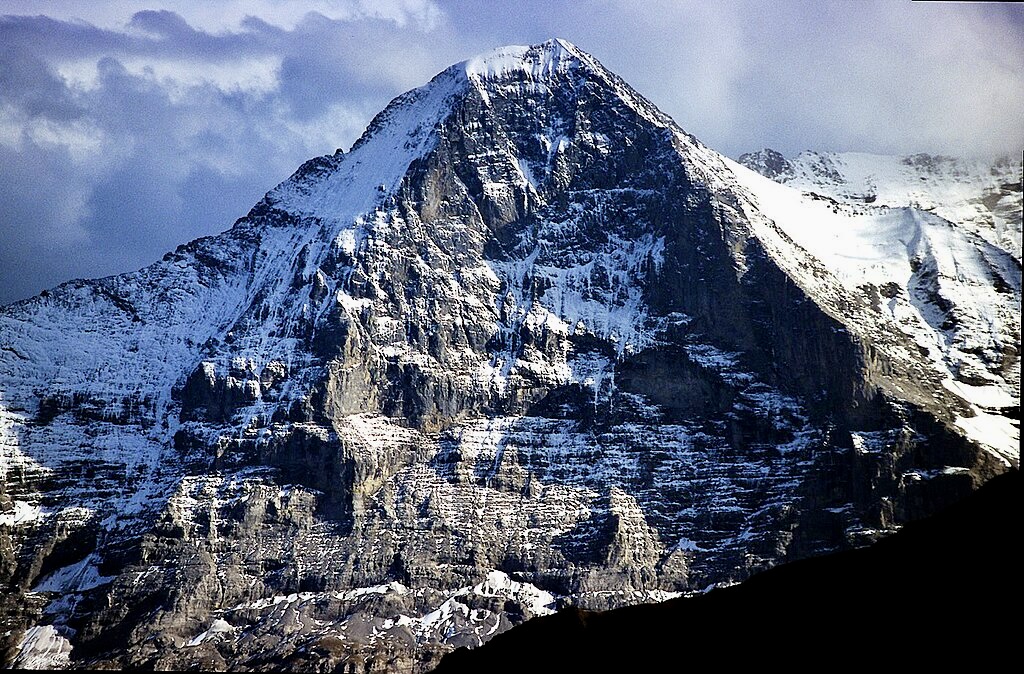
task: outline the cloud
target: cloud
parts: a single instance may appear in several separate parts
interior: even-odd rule
[[[201,2],[190,0],[164,0],[157,3],[147,0],[64,0],[56,4],[51,0],[19,0],[14,7],[18,14],[29,16],[43,15],[67,22],[83,22],[103,28],[119,30],[124,27],[126,18],[141,13],[156,13],[165,12],[180,17],[187,25],[209,33],[220,33],[233,31],[244,25],[248,18],[256,17],[269,24],[291,30],[310,13],[317,13],[331,19],[342,21],[354,21],[367,18],[388,20],[401,27],[412,26],[429,31],[443,21],[444,13],[433,0],[220,0]]]
[[[424,44],[412,39],[434,15],[339,20],[306,11],[290,31],[254,18],[243,19],[238,30],[213,33],[193,27],[180,15],[167,11],[140,11],[121,30],[44,17],[0,17],[0,157],[0,303],[23,298],[69,278],[114,274],[143,266],[184,241],[225,229],[306,159],[352,144],[373,114],[397,94],[431,76],[433,65],[424,62]],[[322,44],[313,57],[309,45]]]
[[[834,2],[767,3],[751,0],[713,3],[660,0],[518,1],[499,5],[468,0],[219,0],[215,2],[124,0],[20,0],[16,16],[0,17],[0,230],[0,303],[22,298],[67,279],[117,273],[142,266],[189,239],[224,229],[305,159],[350,145],[377,111],[398,93],[423,83],[446,66],[492,47],[565,37],[594,54],[710,146],[731,156],[766,145],[790,154],[806,148],[904,153],[1016,154],[1024,145],[1024,10],[1018,7],[952,3]]]
[[[1021,25],[1008,20],[1006,13],[979,6],[918,3],[822,3],[814,13],[805,12],[806,7],[789,6],[773,15],[772,31],[761,31],[748,14],[742,26],[747,62],[733,83],[733,124],[723,130],[743,145],[775,144],[790,152],[805,148],[907,153],[922,151],[988,155],[1019,152],[1024,136],[1021,114],[1024,98],[1024,52],[1020,52]]]

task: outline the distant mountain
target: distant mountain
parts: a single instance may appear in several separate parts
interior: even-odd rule
[[[1003,633],[1005,612],[1022,600],[1022,575],[1004,571],[1019,564],[1018,534],[1022,525],[1022,486],[1018,470],[994,479],[964,501],[926,519],[911,523],[894,535],[869,547],[802,561],[769,570],[740,584],[696,596],[601,613],[570,609],[538,619],[503,634],[477,650],[461,649],[444,658],[436,674],[464,672],[613,672],[634,670],[640,662],[647,671],[672,671],[685,667],[760,666],[773,661],[787,668],[812,668],[839,656],[846,666],[884,666],[998,668],[1012,650],[1012,640],[996,636],[978,648],[975,635]]]
[[[737,580],[780,563],[866,544],[955,500],[1019,463],[1021,261],[965,224],[905,204],[852,203],[775,183],[705,147],[592,57],[562,40],[528,47],[507,47],[456,65],[388,105],[349,151],[310,160],[224,233],[189,243],[135,274],[70,283],[0,310],[0,608],[6,661],[22,666],[428,670],[457,645],[478,645],[514,625],[566,605],[599,609],[659,600]]]
[[[859,153],[803,152],[789,160],[770,148],[739,157],[741,164],[771,179],[806,192],[815,192],[854,205],[861,204],[886,205],[892,207],[912,207],[933,213],[974,233],[1021,261],[1022,233],[1022,165],[1019,159],[1003,158],[992,162],[922,154],[906,156],[890,156]]]

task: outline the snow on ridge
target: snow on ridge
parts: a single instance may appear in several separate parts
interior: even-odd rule
[[[486,102],[490,99],[489,87],[507,80],[516,79],[513,75],[526,80],[528,86],[542,88],[557,78],[574,72],[592,75],[644,119],[655,126],[680,131],[679,140],[685,144],[691,145],[700,143],[681,130],[674,121],[619,77],[607,69],[594,56],[562,38],[554,38],[539,44],[531,45],[512,45],[495,49],[453,66],[444,72],[463,77],[475,86]],[[529,175],[524,171],[524,178],[529,181]]]
[[[554,74],[568,72],[582,65],[582,53],[572,44],[564,40],[556,38],[536,45],[511,45],[498,48],[470,59],[456,66],[461,67],[470,78],[495,79],[507,77],[513,73],[525,73],[530,79],[537,80],[548,78]]]
[[[800,190],[820,193],[854,204],[870,204],[897,207],[909,206],[929,211],[971,230],[1021,261],[1021,163],[1015,160],[999,159],[993,161],[921,154],[904,156],[851,152],[821,152],[805,151],[786,159],[773,150],[766,149],[742,157],[739,162],[778,181]]]
[[[447,117],[455,100],[468,89],[471,83],[504,78],[514,72],[524,72],[531,80],[542,80],[583,66],[602,73],[603,69],[593,58],[564,40],[553,39],[538,45],[502,47],[449,67],[429,82],[398,97],[376,116],[363,135],[326,175],[311,181],[298,174],[282,183],[267,195],[271,202],[287,211],[342,222],[371,213],[398,187],[413,162],[434,148],[436,126]]]
[[[467,79],[449,68],[427,84],[397,98],[374,119],[367,131],[344,158],[336,169],[310,184],[297,177],[284,182],[267,195],[276,205],[288,211],[343,223],[372,212],[398,187],[413,161],[431,151],[436,141],[436,125],[448,117],[453,100],[467,88]]]
[[[723,157],[741,190],[750,195],[757,210],[751,220],[755,233],[792,277],[825,303],[833,292],[819,274],[798,261],[807,255],[822,264],[847,293],[871,297],[877,316],[872,323],[899,331],[915,342],[929,365],[947,389],[969,403],[975,416],[954,420],[965,435],[1012,465],[1019,457],[1019,430],[1010,418],[998,413],[1000,407],[1019,406],[1019,362],[1008,372],[996,374],[978,354],[988,352],[990,362],[996,362],[1003,343],[1020,334],[1020,272],[1007,260],[1008,254],[985,246],[973,233],[929,212],[910,207],[852,206],[772,180]],[[848,315],[842,320],[856,331],[870,330]],[[967,372],[972,383],[962,380]]]

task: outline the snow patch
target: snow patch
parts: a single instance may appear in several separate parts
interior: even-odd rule
[[[50,669],[65,669],[69,667],[72,648],[70,641],[53,625],[34,626],[27,630],[18,648],[18,653],[13,662],[13,669],[39,670]]]
[[[536,81],[548,78],[557,73],[566,73],[580,65],[580,52],[569,43],[559,39],[555,39],[536,46],[513,45],[499,48],[490,52],[468,60],[462,65],[467,76],[474,79],[488,80],[509,78],[513,74],[518,74]]]
[[[41,581],[32,591],[37,592],[45,592],[74,593],[83,592],[111,582],[116,578],[101,575],[97,567],[99,559],[95,554],[91,554],[82,560],[74,564],[58,569]]]
[[[14,500],[12,509],[8,511],[0,513],[0,526],[20,526],[32,523],[42,518],[43,514],[43,508],[39,505],[34,505],[24,501],[18,500]]]
[[[1019,429],[1007,418],[989,413],[992,409],[1019,406],[1020,362],[1003,371],[991,363],[1001,363],[1005,344],[1020,343],[1020,266],[964,228],[915,207],[857,206],[779,184],[728,160],[724,160],[757,208],[747,213],[755,233],[780,265],[849,328],[871,338],[870,330],[889,330],[900,333],[916,346],[921,356],[899,346],[879,347],[890,349],[890,359],[920,359],[945,387],[971,405],[977,415],[959,418],[955,423],[966,435],[1013,465],[1019,458]],[[872,307],[852,314],[850,298],[859,299]]]
[[[1007,417],[983,412],[978,412],[974,417],[958,417],[955,422],[957,426],[964,430],[968,437],[991,450],[1008,467],[1015,466],[1019,460],[1020,443],[1020,434],[1019,423]]]
[[[186,643],[187,647],[195,647],[219,635],[227,634],[231,634],[238,629],[223,619],[218,618],[214,620],[209,629],[198,635]]]

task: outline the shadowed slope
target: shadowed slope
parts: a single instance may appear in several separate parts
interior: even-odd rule
[[[1002,657],[1020,624],[1017,608],[1021,597],[1019,562],[1021,483],[1019,470],[994,479],[960,503],[932,517],[907,525],[898,533],[870,547],[788,564],[755,576],[743,583],[695,597],[604,612],[567,610],[529,622],[499,636],[475,651],[460,649],[445,658],[435,672],[564,671],[674,671],[702,664],[811,666],[828,662],[862,663],[967,664],[982,666]]]

